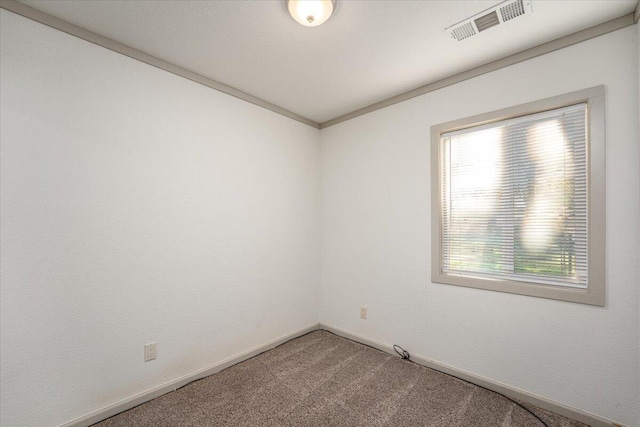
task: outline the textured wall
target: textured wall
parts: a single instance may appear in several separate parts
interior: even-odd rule
[[[640,151],[638,147],[638,25],[381,110],[322,131],[321,167],[318,171],[318,131],[285,118],[0,10],[1,115],[0,119],[1,195],[1,425],[59,425],[318,321],[316,302],[320,296],[320,321],[385,343],[399,343],[419,354],[629,425],[638,425],[640,389],[639,243],[640,191]],[[429,126],[437,123],[600,84],[607,85],[607,255],[608,303],[602,308],[430,283]],[[157,340],[160,358],[148,364],[142,361],[142,344]],[[317,269],[317,212],[322,219],[322,269]],[[369,306],[369,320],[358,319],[360,305]],[[318,175],[321,179],[321,205],[317,198]]]
[[[638,140],[638,74],[636,28],[630,27],[418,97],[323,130],[321,146],[321,255],[320,322],[387,344],[396,343],[417,354],[628,425],[640,426],[638,318],[640,229],[640,156]],[[607,170],[607,305],[600,307],[430,283],[430,129],[432,125],[593,86],[606,84]],[[359,306],[368,306],[368,320],[359,319]]]
[[[636,29],[636,42],[638,58],[638,79],[637,83],[638,87],[638,100],[640,105],[640,23],[636,23],[635,27]],[[638,361],[638,365],[637,369],[640,373],[640,290],[638,293],[639,302],[638,323],[638,355],[639,353]],[[640,378],[637,379],[638,396],[640,396]],[[637,265],[640,265],[640,250],[637,254]],[[638,139],[638,144],[640,144],[640,122],[639,120]],[[636,7],[640,7],[640,4]],[[638,155],[640,157],[640,152]],[[640,204],[640,201],[637,202]],[[640,221],[640,218],[637,219]],[[638,161],[640,162],[640,158]]]
[[[2,426],[35,426],[58,425],[317,322],[317,294],[318,130],[1,10],[1,234]],[[143,343],[158,341],[158,360],[143,363]]]

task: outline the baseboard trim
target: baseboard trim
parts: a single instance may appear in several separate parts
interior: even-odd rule
[[[246,351],[199,370],[130,397],[84,416],[60,425],[59,427],[86,427],[96,423],[151,400],[173,391],[190,383],[216,373],[236,364],[244,361],[280,345],[292,339],[299,337],[315,330],[320,329],[320,325],[316,323],[275,339]]]
[[[594,427],[626,427],[621,424],[612,421],[584,411],[503,383],[498,382],[422,356],[411,353],[411,360],[423,366],[452,375],[520,401],[532,404],[555,413]],[[369,346],[390,354],[396,355],[392,345],[379,342],[320,322],[319,328],[343,337]]]
[[[84,416],[58,426],[61,427],[87,427],[110,417],[173,391],[190,383],[221,371],[280,345],[290,340],[316,330],[325,330],[340,336],[369,346],[390,354],[396,355],[392,345],[383,343],[322,323],[317,323],[293,332],[199,370],[130,397]],[[425,357],[412,353],[411,360],[419,364],[463,379],[470,382],[505,395],[511,398],[535,405],[558,414],[594,427],[626,427],[623,425],[587,412],[526,391],[506,384],[495,381]]]

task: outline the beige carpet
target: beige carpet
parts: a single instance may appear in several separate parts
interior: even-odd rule
[[[106,420],[95,425],[100,427],[123,426],[375,426],[512,426],[542,427],[542,423],[529,413],[504,397],[447,375],[323,331],[315,331],[232,367]],[[532,406],[527,406],[550,426],[584,426],[579,423]]]

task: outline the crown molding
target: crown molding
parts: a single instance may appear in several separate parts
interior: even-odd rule
[[[316,122],[232,87],[216,81],[128,46],[38,10],[14,0],[0,0],[0,8],[4,9],[58,30],[108,49],[179,76],[269,110],[310,126],[319,129],[319,124]]]
[[[621,17],[534,47],[520,52],[443,79],[439,80],[365,107],[344,115],[324,122],[320,124],[320,130],[354,118],[392,105],[484,74],[564,48],[608,33],[634,24],[634,14],[630,13]],[[638,9],[635,11],[637,17]]]
[[[15,0],[0,0],[0,8],[4,9],[53,28],[132,58],[253,104],[318,129],[323,129],[354,118],[439,89],[533,58],[633,25],[640,19],[640,1],[634,12],[612,20],[534,47],[433,82],[329,120],[319,123],[246,93],[133,48],[23,4]]]

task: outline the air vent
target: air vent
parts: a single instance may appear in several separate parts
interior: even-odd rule
[[[483,11],[451,26],[446,29],[455,40],[460,41],[468,38],[486,30],[504,23],[518,17],[531,14],[533,12],[532,7],[532,0],[506,0],[493,7]]]
[[[503,22],[505,22],[525,14],[525,10],[523,0],[517,0],[517,1],[509,3],[499,9]]]
[[[479,32],[481,32],[487,29],[500,24],[497,13],[495,11],[474,20]]]
[[[458,40],[462,40],[466,38],[470,37],[476,34],[474,27],[471,23],[468,22],[455,28],[451,30],[454,37]]]

